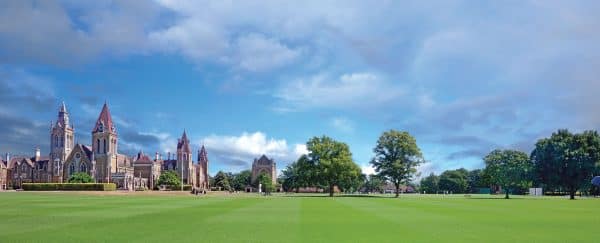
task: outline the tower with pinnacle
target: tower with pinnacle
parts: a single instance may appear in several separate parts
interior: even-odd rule
[[[49,168],[53,182],[62,182],[62,166],[70,153],[74,146],[74,129],[70,121],[68,112],[65,104],[63,101],[59,109],[57,121],[51,125],[50,140],[50,164]]]

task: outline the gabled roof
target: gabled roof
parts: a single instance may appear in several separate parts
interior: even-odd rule
[[[153,163],[153,161],[146,155],[141,151],[140,151],[135,158],[135,163]]]
[[[104,131],[116,132],[115,129],[109,109],[107,103],[104,103],[102,110],[96,122],[93,132],[98,132],[100,131],[100,127],[102,126]]]

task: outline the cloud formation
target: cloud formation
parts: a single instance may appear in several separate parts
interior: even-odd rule
[[[289,163],[294,161],[303,154],[307,153],[305,144],[297,144],[290,146],[285,139],[268,138],[266,134],[262,132],[249,133],[245,132],[238,136],[233,136],[211,135],[200,140],[198,144],[203,144],[212,155],[216,156],[221,163],[232,166],[237,167],[249,168],[254,158],[257,158],[263,154],[275,159],[278,164],[279,169],[283,168]]]

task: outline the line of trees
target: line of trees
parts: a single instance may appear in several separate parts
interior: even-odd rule
[[[452,191],[456,193],[473,192],[472,188],[495,186],[501,186],[505,193],[505,198],[509,199],[509,192],[522,193],[531,186],[541,187],[547,192],[567,192],[573,200],[577,191],[590,191],[595,189],[590,182],[594,175],[600,174],[600,137],[596,131],[586,131],[576,134],[572,133],[567,130],[559,130],[547,138],[543,138],[536,142],[535,149],[528,155],[523,152],[515,150],[494,150],[484,157],[485,166],[483,170],[468,171],[463,169],[445,171],[439,176],[432,174],[422,179],[420,185],[420,191],[432,192],[445,191]]]
[[[308,187],[312,187],[325,189],[333,197],[335,187],[344,192],[353,192],[362,189],[368,191],[381,191],[385,183],[391,183],[395,186],[396,198],[400,193],[400,186],[409,184],[415,177],[418,165],[424,161],[422,154],[416,143],[415,139],[408,133],[394,130],[390,130],[383,133],[378,140],[373,151],[375,155],[370,162],[377,174],[368,176],[362,174],[360,168],[352,159],[352,155],[347,144],[332,139],[326,136],[312,138],[307,143],[308,154],[301,157],[295,162],[287,166],[283,171],[281,178],[283,188],[287,191]]]

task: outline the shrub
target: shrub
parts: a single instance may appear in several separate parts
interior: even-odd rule
[[[88,174],[84,172],[77,172],[70,176],[70,177],[68,180],[69,183],[90,183],[94,182],[94,179]]]
[[[112,183],[23,183],[22,186],[23,190],[30,191],[112,191],[116,190],[116,184]]]

